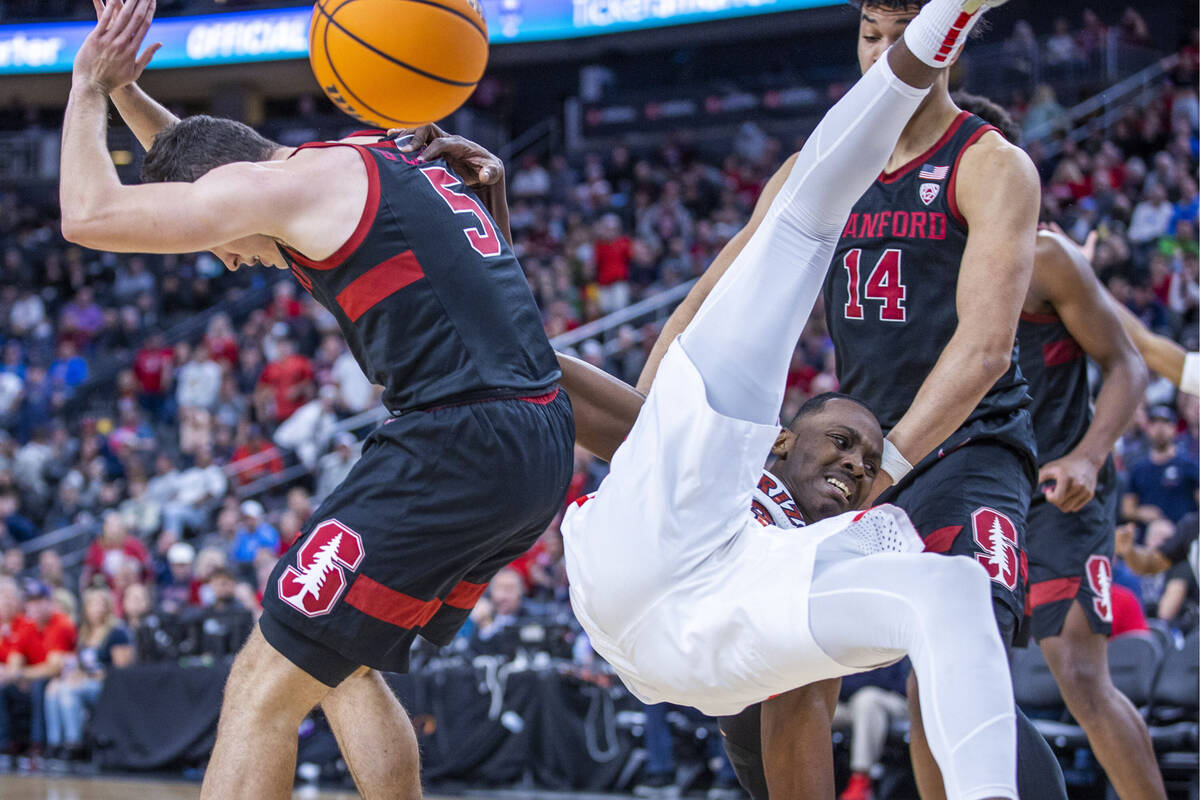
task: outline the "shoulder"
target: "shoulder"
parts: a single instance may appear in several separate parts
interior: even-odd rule
[[[977,182],[989,182],[993,186],[981,185],[978,187],[994,195],[995,182],[1003,185],[1039,189],[1040,183],[1036,168],[1028,155],[1020,148],[1009,142],[995,130],[987,130],[980,138],[963,151],[959,168],[959,178],[964,180],[961,191]]]

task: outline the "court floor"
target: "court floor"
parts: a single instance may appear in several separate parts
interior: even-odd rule
[[[33,775],[0,775],[0,800],[145,800],[194,800],[199,797],[199,783],[192,782],[122,777],[80,777]],[[493,792],[473,791],[465,795],[430,794],[424,800],[615,800],[626,796],[579,793],[531,792],[505,790]],[[294,791],[293,800],[348,800],[358,797],[357,793],[307,787]]]

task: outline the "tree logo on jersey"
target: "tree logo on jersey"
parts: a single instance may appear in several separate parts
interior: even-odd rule
[[[1093,595],[1093,609],[1098,618],[1105,622],[1112,623],[1112,567],[1108,557],[1100,555],[1092,555],[1086,563],[1086,572],[1090,588]]]
[[[328,614],[347,586],[346,570],[355,571],[360,564],[365,553],[361,536],[337,520],[331,519],[319,524],[298,551],[296,566],[288,566],[278,581],[277,588],[279,598],[307,616],[314,617]]]
[[[936,183],[927,182],[921,184],[919,188],[919,196],[923,203],[927,206],[931,204],[936,199],[940,193],[941,186]]]
[[[976,559],[985,569],[992,580],[1006,587],[1011,591],[1015,591],[1018,579],[1020,558],[1016,528],[1009,517],[993,509],[982,507],[973,512],[971,518],[975,542],[983,549],[976,553]]]

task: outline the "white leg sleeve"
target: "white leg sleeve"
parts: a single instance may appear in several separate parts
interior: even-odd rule
[[[853,205],[881,172],[903,129],[928,91],[907,86],[894,75],[885,58],[881,58],[827,114],[806,143],[762,223],[712,291],[679,341],[703,377],[709,404],[721,414],[760,424],[776,423],[791,355],[819,293],[837,242]]]
[[[908,654],[921,687],[920,701],[926,734],[944,779],[948,799],[965,800],[1000,797],[1016,798],[1016,733],[1012,685],[1005,651],[994,623],[988,578],[980,566],[966,558],[909,554],[883,554],[819,564],[810,595],[810,623],[815,641],[832,659],[850,667],[871,668]]]

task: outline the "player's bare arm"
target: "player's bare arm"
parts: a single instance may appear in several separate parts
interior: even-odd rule
[[[612,456],[631,431],[644,401],[644,395],[622,381],[583,361],[561,353],[556,353],[562,374],[560,384],[570,398],[574,414],[577,444],[605,461],[611,461]]]
[[[1073,338],[1100,367],[1103,374],[1103,385],[1095,404],[1094,416],[1085,436],[1070,453],[1043,466],[1039,475],[1039,484],[1053,484],[1046,492],[1047,499],[1065,512],[1074,512],[1083,507],[1094,495],[1097,476],[1116,440],[1128,426],[1147,383],[1146,369],[1122,325],[1116,307],[1079,248],[1063,235],[1044,231],[1038,235],[1035,268],[1025,308],[1030,313],[1044,313],[1051,310],[1060,317]]]
[[[796,156],[792,154],[774,174],[765,186],[746,225],[727,242],[681,303],[669,317],[658,337],[639,378],[637,388],[642,393],[648,392],[661,361],[671,343],[689,324],[713,288],[755,232],[784,183],[796,160]]]
[[[1137,544],[1135,540],[1136,529],[1132,523],[1127,523],[1117,527],[1115,534],[1115,554],[1121,557],[1132,571],[1139,575],[1154,575],[1166,571],[1171,568],[1172,564],[1170,560],[1155,548]]]
[[[994,132],[989,132],[964,153],[957,177],[957,204],[968,224],[969,233],[959,273],[956,297],[958,325],[907,411],[887,437],[911,465],[917,463],[960,427],[990,388],[1008,369],[1016,330],[1032,272],[1041,187],[1030,157]],[[881,471],[872,496],[891,485],[891,476]]]
[[[807,685],[765,701],[761,712],[762,756],[770,796],[798,800],[825,800],[835,795],[833,753],[830,743],[831,727],[841,683],[840,677]]]
[[[1183,391],[1192,394],[1200,393],[1200,373],[1200,354],[1188,353],[1182,346],[1168,338],[1152,332],[1124,305],[1114,301],[1113,305],[1127,334],[1132,340],[1150,370],[1168,380]],[[1190,373],[1188,369],[1189,363],[1193,364]]]

